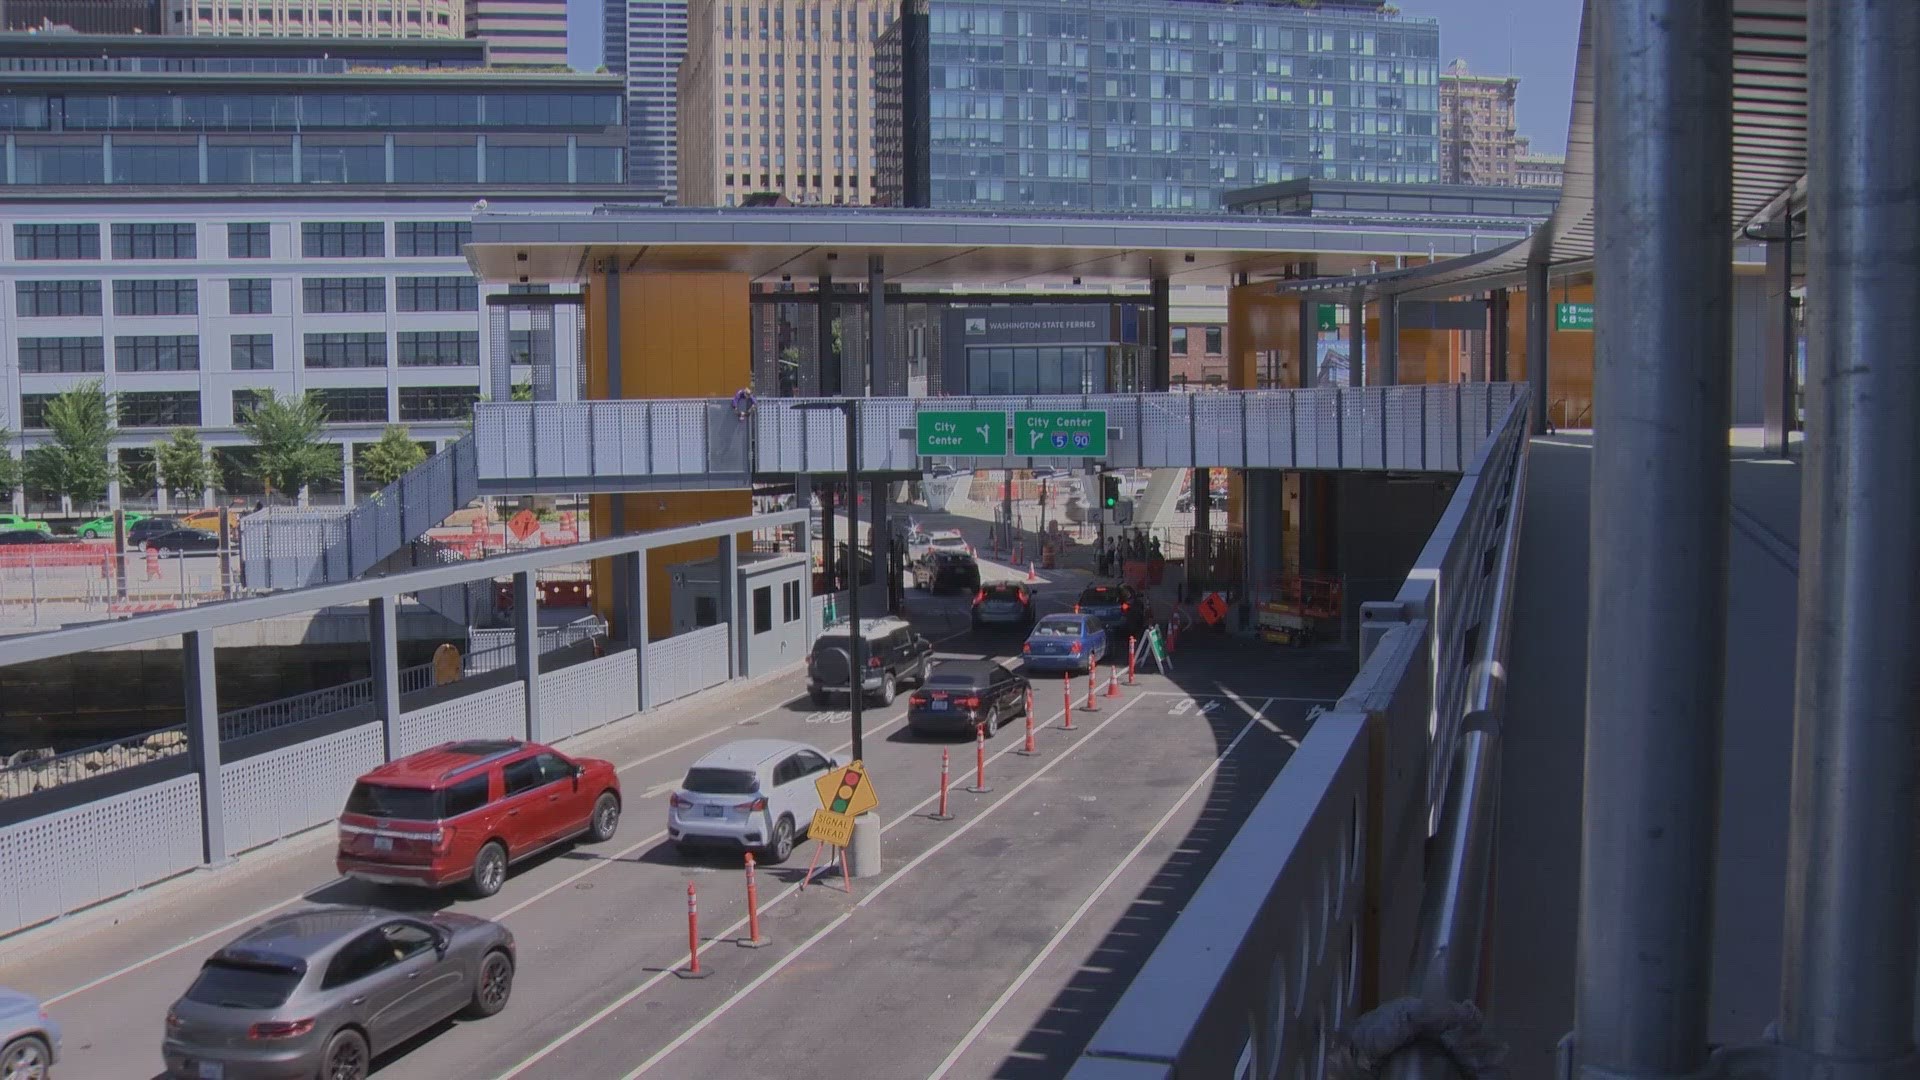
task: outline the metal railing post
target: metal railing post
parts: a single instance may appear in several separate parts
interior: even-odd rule
[[[224,803],[221,779],[221,753],[217,693],[214,631],[200,630],[182,634],[182,653],[184,668],[184,706],[188,751],[198,776],[202,832],[203,863],[210,866],[224,863],[228,857],[224,823]]]
[[[525,570],[513,574],[515,646],[515,657],[518,676],[524,683],[526,740],[530,742],[544,742],[540,708],[540,665],[538,633],[538,590],[535,570]]]
[[[401,689],[398,663],[397,596],[374,597],[368,604],[370,661],[374,711],[381,726],[383,760],[392,761],[397,757],[397,727],[401,714],[400,703]]]

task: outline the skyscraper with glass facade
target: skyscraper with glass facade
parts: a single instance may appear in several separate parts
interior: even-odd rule
[[[657,198],[671,199],[677,186],[677,73],[687,48],[687,0],[604,0],[604,54],[607,71],[622,76],[626,83],[628,138],[628,182]]]
[[[876,53],[878,178],[882,203],[939,207],[1045,206],[1098,211],[1214,210],[1226,191],[1297,178],[1414,183],[1439,180],[1438,21],[1394,15],[1376,0],[1323,0],[1312,8],[1278,0],[905,0]]]

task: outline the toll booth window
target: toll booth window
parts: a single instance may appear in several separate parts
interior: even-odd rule
[[[703,596],[695,598],[695,621],[696,627],[706,627],[719,623],[717,603],[716,598]]]
[[[755,589],[753,593],[753,633],[760,634],[771,632],[773,626],[772,605],[772,586],[763,586]]]
[[[783,587],[783,623],[791,623],[800,619],[802,606],[800,581],[786,582]]]

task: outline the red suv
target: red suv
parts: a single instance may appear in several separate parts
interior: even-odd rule
[[[503,886],[509,864],[582,835],[596,843],[613,837],[622,808],[619,782],[612,763],[598,759],[573,759],[550,748],[516,740],[471,740],[442,744],[381,766],[357,780],[339,822],[338,871],[345,876],[374,883],[438,888],[464,882],[477,897],[492,896]]]

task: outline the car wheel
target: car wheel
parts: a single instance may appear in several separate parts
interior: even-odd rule
[[[775,865],[783,862],[791,856],[795,841],[795,825],[791,816],[783,815],[774,826],[772,840],[763,852],[763,862],[768,865]]]
[[[482,960],[476,980],[472,1002],[468,1010],[469,1015],[482,1018],[496,1015],[504,1009],[511,994],[514,971],[513,959],[503,950],[495,949],[488,952]]]
[[[619,797],[609,790],[601,794],[595,803],[590,821],[589,832],[592,842],[598,843],[613,839],[620,819],[621,805]]]
[[[986,737],[992,738],[1003,724],[997,706],[990,709],[983,723]]]
[[[881,686],[876,699],[878,704],[883,707],[890,706],[895,699],[897,689],[895,676],[892,672],[888,672],[883,675]]]
[[[38,1036],[26,1035],[8,1043],[0,1053],[0,1075],[12,1080],[45,1080],[49,1075],[51,1051],[47,1043]]]
[[[343,1030],[335,1034],[328,1042],[321,1058],[321,1065],[318,1076],[321,1080],[364,1080],[368,1073],[369,1055],[366,1041],[357,1031]]]
[[[500,891],[505,882],[508,859],[505,846],[500,840],[492,840],[485,844],[476,855],[471,875],[470,889],[477,898],[491,897]]]

